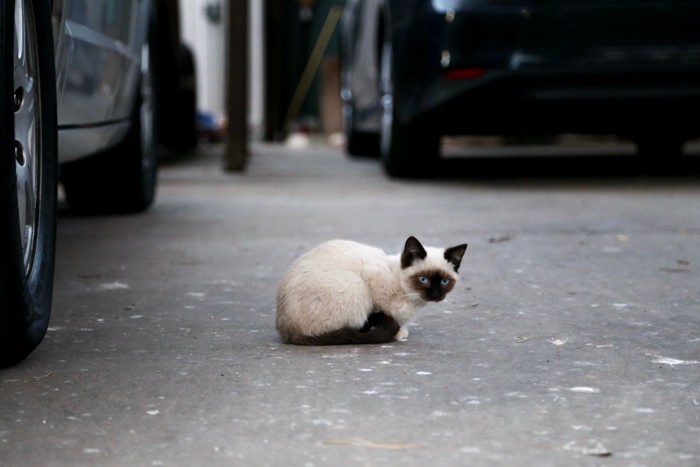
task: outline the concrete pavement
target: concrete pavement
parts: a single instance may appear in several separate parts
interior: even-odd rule
[[[51,328],[43,344],[22,365],[0,372],[0,464],[7,466],[343,466],[348,465],[415,466],[697,466],[700,461],[700,177],[650,177],[607,172],[598,160],[575,166],[562,161],[512,162],[517,171],[502,175],[508,161],[477,165],[490,173],[480,178],[472,166],[455,163],[443,177],[427,181],[388,181],[375,161],[346,159],[339,151],[321,147],[291,151],[278,146],[253,144],[249,170],[243,175],[222,173],[221,147],[205,148],[193,157],[164,165],[155,207],[141,216],[60,217],[56,288]],[[409,234],[432,246],[470,243],[461,269],[462,281],[445,302],[425,308],[414,323],[408,341],[378,346],[298,347],[281,345],[274,329],[276,283],[295,257],[322,240],[343,237],[398,251]],[[585,167],[596,173],[596,167],[607,176],[571,177]]]

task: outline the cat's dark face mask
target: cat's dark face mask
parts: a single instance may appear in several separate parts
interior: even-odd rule
[[[422,271],[417,273],[412,276],[410,281],[414,290],[416,290],[424,301],[435,302],[442,301],[445,297],[453,288],[456,282],[456,279],[448,276],[444,271],[437,270],[433,271]]]

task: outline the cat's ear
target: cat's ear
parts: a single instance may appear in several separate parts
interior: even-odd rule
[[[462,259],[466,251],[468,244],[463,244],[458,246],[452,247],[445,250],[444,257],[447,261],[453,265],[455,272],[457,272],[461,264]]]
[[[415,237],[411,236],[407,240],[405,244],[403,252],[401,256],[401,265],[402,269],[410,267],[416,260],[420,260],[425,259],[427,255],[426,251],[422,245]]]

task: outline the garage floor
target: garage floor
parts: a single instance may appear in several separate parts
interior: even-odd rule
[[[64,211],[60,217],[56,287],[51,327],[43,344],[22,365],[0,371],[0,463],[4,466],[336,466],[340,465],[425,466],[546,466],[550,465],[695,466],[700,463],[700,178],[682,170],[662,176],[639,175],[628,165],[611,173],[608,158],[549,157],[543,160],[450,161],[441,176],[427,181],[387,180],[377,161],[348,159],[338,150],[320,146],[294,151],[277,145],[253,144],[249,170],[243,175],[222,172],[222,147],[206,147],[194,156],[169,162],[162,168],[157,202],[149,212],[136,216],[78,217]],[[396,253],[410,234],[435,247],[469,243],[460,283],[446,301],[426,307],[413,323],[408,341],[376,346],[295,347],[281,344],[274,329],[276,283],[296,256],[323,240],[340,237],[366,242]]]

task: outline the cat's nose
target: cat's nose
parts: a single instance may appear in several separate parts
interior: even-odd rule
[[[442,300],[444,298],[444,294],[437,292],[430,292],[428,295],[429,300],[432,301],[438,302]]]

